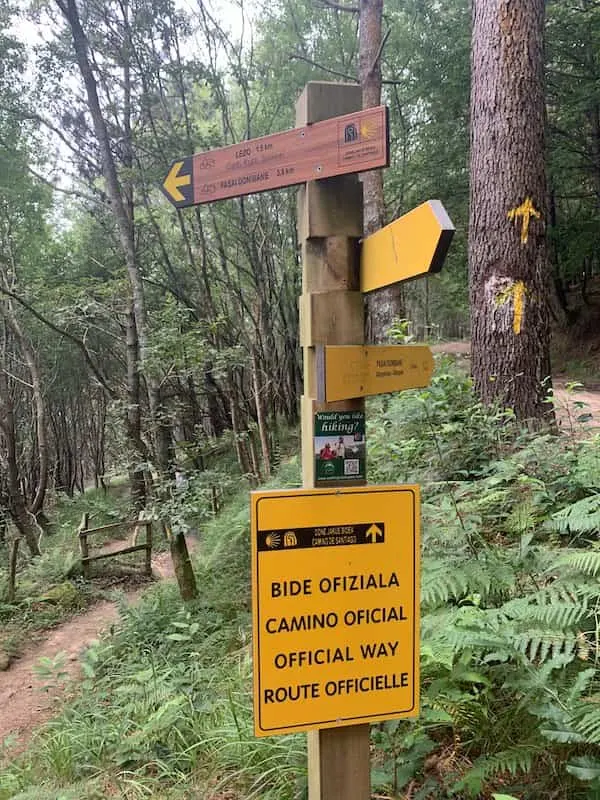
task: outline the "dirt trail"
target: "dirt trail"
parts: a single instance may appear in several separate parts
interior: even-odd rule
[[[5,671],[0,673],[0,745],[9,737],[5,753],[0,752],[0,764],[24,749],[35,729],[44,723],[58,710],[67,693],[69,680],[78,677],[80,673],[79,657],[82,651],[105,630],[118,620],[119,614],[116,602],[102,601],[89,609],[50,631],[44,641],[33,644]],[[34,670],[41,658],[53,659],[60,653],[65,653],[66,657],[59,671],[66,673],[66,680],[57,681],[55,687],[45,691],[44,685],[52,681],[38,676]],[[174,574],[169,553],[158,553],[152,562],[153,572],[158,579],[172,578]],[[144,588],[138,586],[125,593],[129,602],[135,602]],[[193,543],[189,542],[189,548],[193,550]]]
[[[583,390],[567,391],[565,387],[569,380],[562,378],[554,378],[553,383],[555,409],[559,425],[564,432],[571,434],[576,434],[594,431],[600,427],[600,391]],[[452,355],[461,355],[468,359],[470,353],[471,345],[469,341],[443,342],[432,346],[431,350],[435,353],[442,353]],[[582,423],[577,420],[582,415],[591,415],[591,419]],[[584,406],[578,406],[580,402]]]

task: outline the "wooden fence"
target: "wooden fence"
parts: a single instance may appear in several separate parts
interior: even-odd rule
[[[85,512],[78,530],[78,536],[84,577],[89,578],[90,574],[90,562],[102,559],[113,557],[139,551],[145,551],[144,571],[149,577],[152,573],[151,557],[152,553],[152,521],[143,519],[113,523],[95,528],[89,528],[89,514]],[[116,550],[96,552],[90,555],[88,537],[100,533],[116,532],[124,529],[132,532],[128,546]],[[140,528],[145,528],[145,542],[137,545],[137,536]]]

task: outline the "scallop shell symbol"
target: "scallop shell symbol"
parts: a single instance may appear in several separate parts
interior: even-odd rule
[[[365,119],[360,124],[360,133],[362,139],[371,139],[376,134],[377,130],[377,122],[374,120]]]
[[[266,536],[265,540],[266,546],[272,549],[279,547],[281,543],[281,538],[280,534],[276,533],[271,533]]]

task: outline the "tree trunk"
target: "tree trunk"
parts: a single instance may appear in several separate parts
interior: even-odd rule
[[[132,304],[137,334],[139,367],[145,375],[155,454],[158,469],[164,473],[168,472],[170,431],[165,432],[166,416],[162,407],[158,381],[147,368],[147,320],[145,294],[135,246],[133,193],[130,178],[126,178],[126,186],[120,183],[108,129],[99,100],[96,79],[91,65],[88,40],[82,26],[75,0],[55,0],[70,28],[77,62],[85,87],[89,109],[102,158],[102,167],[112,211],[116,223],[120,244],[124,254],[132,293]],[[133,161],[130,117],[131,111],[129,59],[131,55],[131,42],[127,42],[123,68],[124,108],[123,138],[124,164],[130,177]],[[127,2],[121,5],[125,26],[129,25]]]
[[[138,353],[137,332],[134,315],[131,310],[127,316],[126,352],[127,356],[127,394],[126,431],[130,450],[129,454],[130,462],[128,466],[132,501],[134,508],[138,512],[144,508],[146,500],[146,493],[144,469],[139,465],[145,461],[145,448],[141,436],[141,410],[139,362],[137,357]]]
[[[37,443],[37,453],[39,461],[39,465],[36,490],[31,502],[30,510],[35,516],[42,511],[46,495],[48,480],[48,447],[46,413],[42,384],[42,378],[35,353],[33,347],[21,328],[20,324],[9,303],[6,304],[5,311],[7,322],[14,334],[25,359],[30,374],[36,419],[35,432]]]
[[[39,541],[42,532],[37,525],[34,516],[27,508],[26,502],[20,485],[17,458],[17,445],[14,412],[12,400],[9,394],[8,383],[5,373],[0,368],[0,432],[3,436],[4,442],[3,460],[6,468],[6,479],[9,511],[15,525],[25,541],[32,556],[41,556]]]
[[[362,103],[363,109],[381,105],[382,74],[381,69],[383,0],[360,0],[359,23],[359,79],[362,90]],[[386,334],[395,317],[402,316],[402,294],[399,286],[390,286],[367,295],[365,324],[366,342],[381,343],[387,339]],[[362,174],[363,194],[364,233],[367,237],[385,225],[385,208],[382,170],[373,170]]]
[[[252,369],[253,389],[254,395],[258,429],[264,466],[264,475],[268,478],[271,474],[271,461],[270,450],[263,403],[262,392],[262,387],[260,382],[258,362],[255,351],[252,352]]]
[[[547,216],[547,194],[545,168],[545,114],[543,72],[544,0],[530,0],[526,3],[511,0],[473,0],[473,20],[471,119],[471,179],[469,256],[473,375],[477,392],[485,403],[496,401],[513,409],[519,420],[540,420],[548,417],[548,407],[543,401],[548,391],[550,371],[548,289],[550,275],[546,236]]]

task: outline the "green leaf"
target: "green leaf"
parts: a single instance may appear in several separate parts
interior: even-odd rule
[[[577,757],[567,764],[566,770],[575,777],[583,781],[591,781],[600,779],[600,761],[591,757],[585,756]]]

